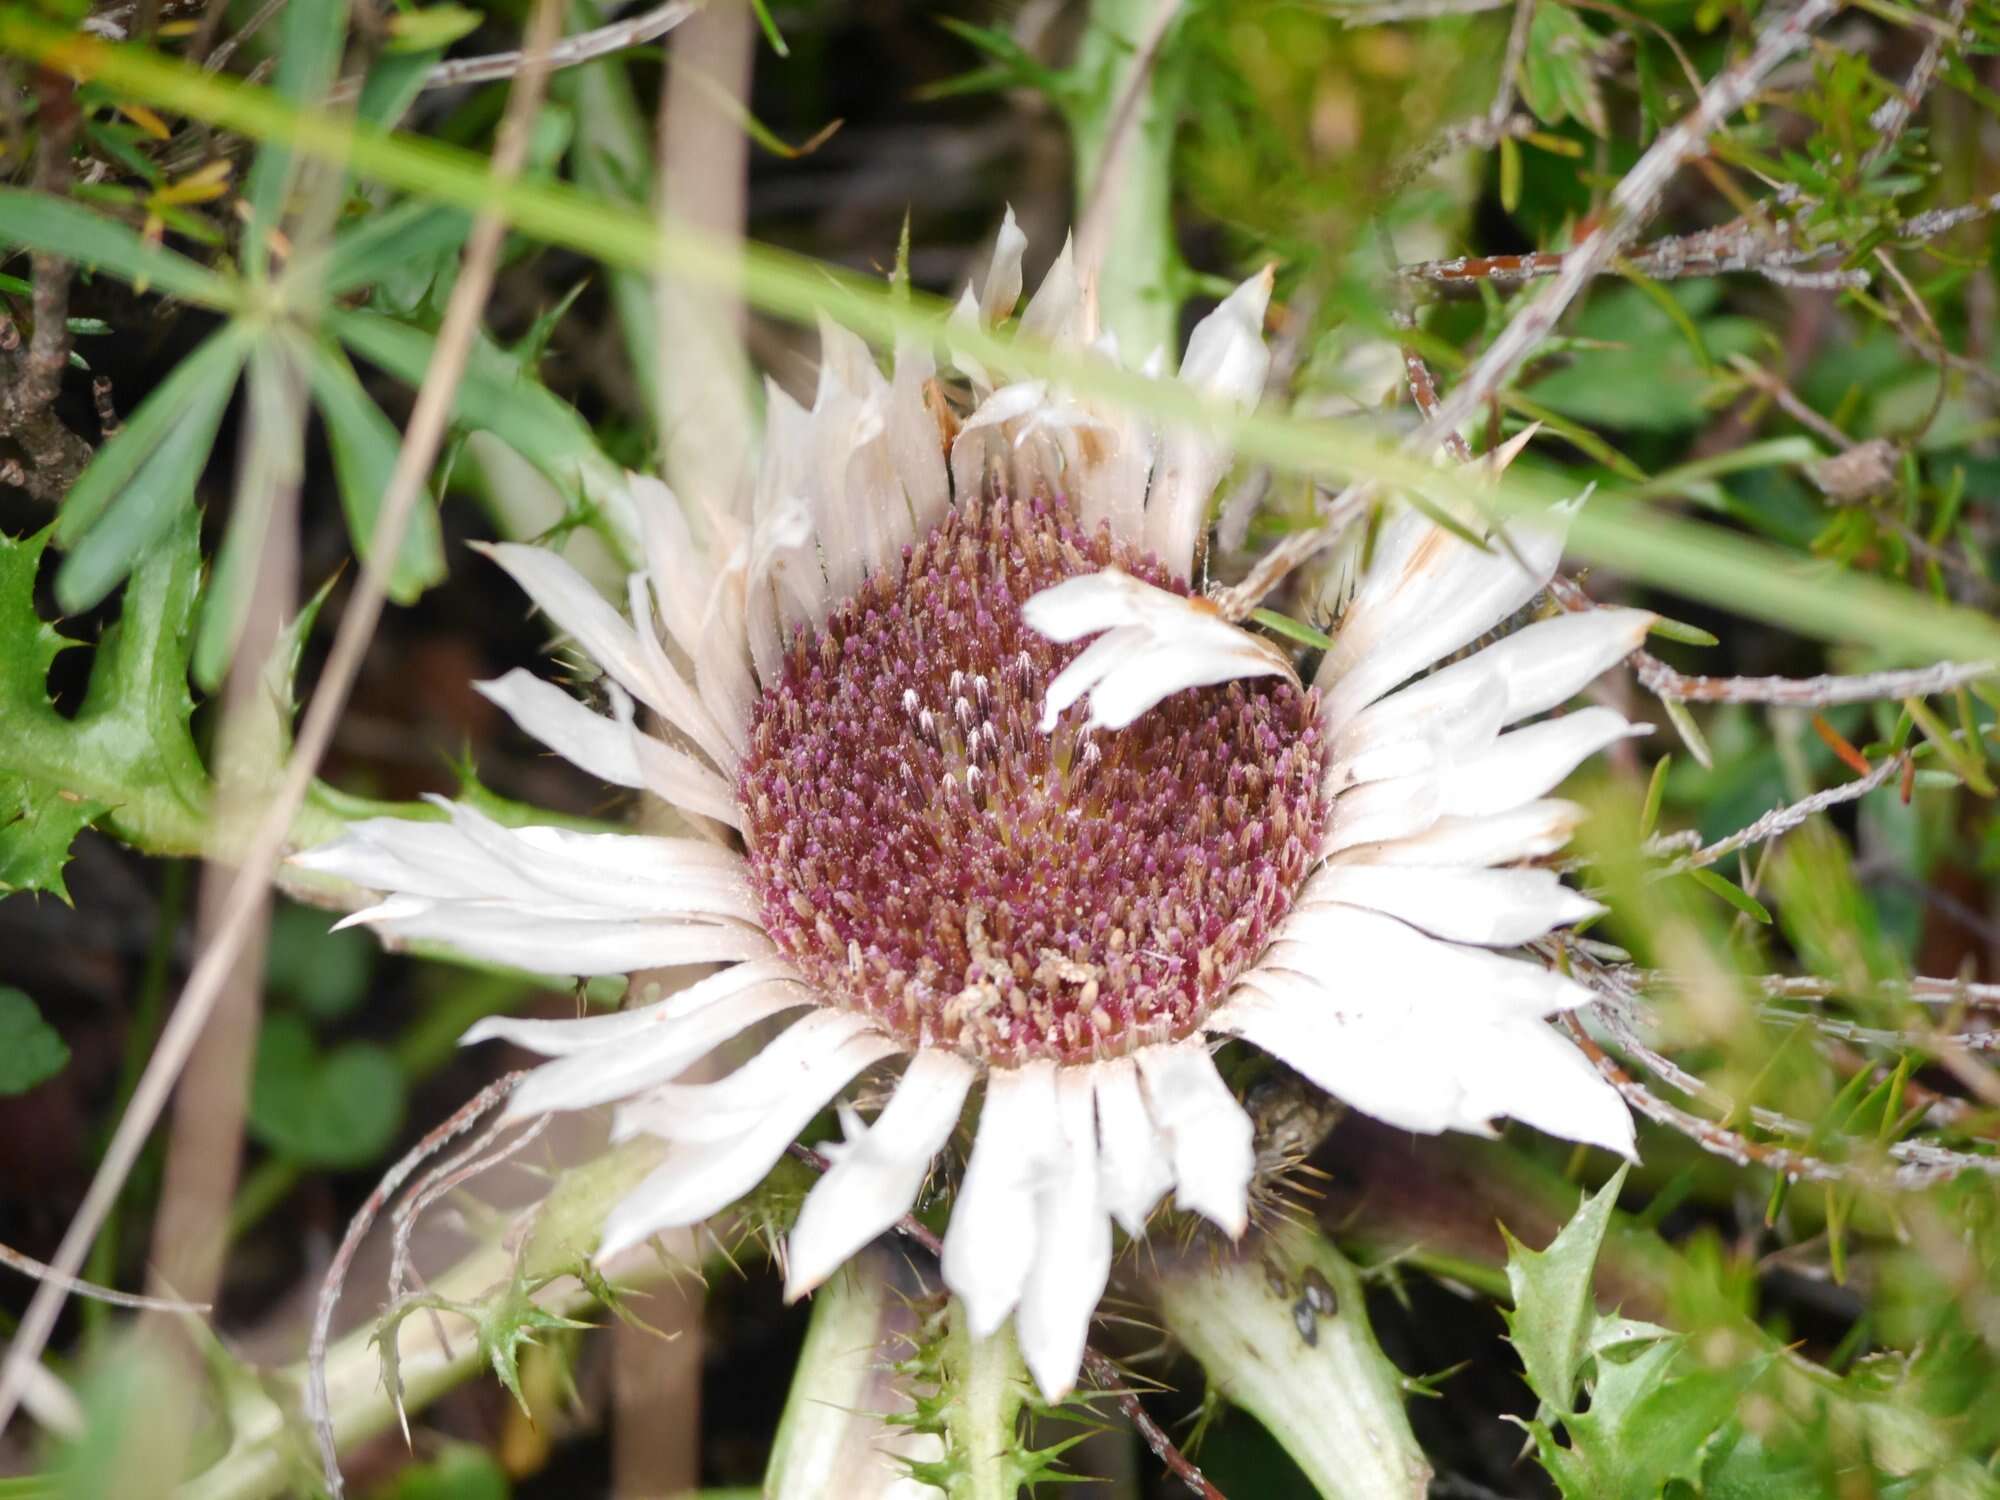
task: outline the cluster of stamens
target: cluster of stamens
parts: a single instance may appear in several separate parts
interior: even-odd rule
[[[1059,500],[968,503],[791,645],[784,679],[760,698],[738,787],[751,874],[772,937],[831,1003],[869,1011],[910,1046],[941,1045],[1002,1066],[1044,1057],[1074,1062],[1186,1036],[1260,948],[1303,880],[1322,829],[1316,695],[1272,677],[1177,693],[1122,731],[1085,730],[1085,708],[1072,706],[1049,734],[1036,727],[1048,683],[1083,647],[1049,642],[1020,619],[1024,600],[1071,577],[1113,566],[1184,595],[1187,589],[1103,530],[1086,536]]]

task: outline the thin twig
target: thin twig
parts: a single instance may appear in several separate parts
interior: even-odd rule
[[[1497,133],[1502,127],[1512,111],[1517,92],[1517,80],[1525,56],[1531,22],[1536,10],[1537,0],[1517,0],[1495,97],[1487,115],[1487,123]]]
[[[1362,484],[1348,486],[1324,506],[1317,524],[1308,529],[1292,532],[1263,554],[1245,579],[1216,594],[1213,601],[1226,619],[1242,621],[1291,571],[1321,551],[1335,544],[1365,513],[1376,497],[1373,485]]]
[[[1952,1153],[1953,1163],[1909,1161],[1887,1172],[1858,1161],[1837,1162],[1774,1143],[1753,1141],[1738,1132],[1670,1103],[1633,1078],[1590,1036],[1573,1014],[1563,1013],[1557,1020],[1590,1061],[1636,1112],[1687,1137],[1708,1152],[1743,1167],[1758,1166],[1781,1174],[1789,1180],[1829,1183],[1857,1183],[1885,1191],[1907,1192],[1931,1186],[1963,1171],[1968,1163],[1984,1163],[1987,1159]]]
[[[1676,873],[1709,866],[1738,850],[1774,839],[1802,825],[1811,817],[1830,808],[1861,798],[1897,777],[1908,761],[1907,754],[1887,757],[1867,775],[1821,791],[1786,806],[1772,809],[1753,823],[1666,866],[1663,873]]]
[[[1984,198],[1950,208],[1934,208],[1902,220],[1897,228],[1896,237],[1905,242],[1932,239],[1968,223],[1975,222],[2000,211],[2000,192]]]
[[[703,0],[670,0],[643,13],[556,41],[537,62],[551,72],[587,64],[617,52],[655,41],[700,9]],[[528,50],[514,50],[440,62],[429,71],[420,87],[422,92],[515,78],[525,73],[529,55]],[[345,80],[330,94],[334,102],[344,102],[359,96],[360,80]]]
[[[1757,703],[1801,707],[1825,707],[1848,703],[1922,697],[1952,690],[2000,670],[2000,663],[1940,663],[1924,668],[1855,675],[1822,675],[1808,678],[1766,677],[1723,677],[1681,673],[1642,649],[1628,657],[1641,683],[1659,698],[1681,702]],[[1551,581],[1550,594],[1566,609],[1577,613],[1599,607],[1576,581],[1558,574]]]
[[[546,1114],[538,1117],[498,1149],[490,1149],[494,1140],[517,1128],[519,1121],[497,1120],[464,1150],[432,1170],[403,1200],[392,1215],[392,1251],[388,1284],[391,1304],[402,1301],[412,1281],[421,1290],[428,1290],[421,1274],[413,1269],[412,1237],[418,1221],[436,1200],[515,1155],[542,1135],[554,1117]],[[439,1347],[450,1357],[451,1343],[436,1307],[427,1308]],[[406,1444],[410,1441],[406,1410],[398,1400],[397,1413]]]
[[[1868,273],[1858,270],[1803,270],[1813,263],[1846,254],[1841,244],[1802,245],[1792,242],[1789,223],[1782,221],[1766,226],[1739,218],[1727,224],[1654,241],[1626,256],[1606,259],[1593,274],[1613,274],[1629,267],[1658,282],[1735,273],[1756,273],[1784,286],[1829,289],[1862,288],[1870,284]],[[1465,256],[1409,263],[1397,269],[1403,279],[1447,289],[1484,283],[1500,287],[1519,286],[1562,274],[1576,264],[1580,249],[1567,252],[1546,251],[1484,256]]]
[[[1189,1490],[1207,1500],[1226,1500],[1226,1496],[1193,1464],[1144,1408],[1113,1360],[1087,1345],[1083,1357],[1083,1370],[1099,1390],[1110,1396],[1153,1453]],[[943,1246],[937,1235],[908,1213],[893,1226],[897,1232],[921,1247],[934,1258],[942,1258]],[[825,1172],[829,1165],[825,1157],[808,1146],[794,1142],[788,1154],[817,1172]]]
[[[0,436],[15,438],[28,460],[25,467],[13,462],[0,481],[27,489],[34,497],[51,503],[62,499],[94,453],[88,441],[68,428],[54,409],[71,351],[68,317],[71,265],[62,257],[37,251],[31,258],[31,302],[34,324],[25,350],[10,322],[0,335]],[[35,70],[38,135],[34,184],[38,193],[55,199],[67,196],[72,175],[71,154],[82,119],[74,79],[50,67]]]
[[[1504,8],[1514,0],[1388,0],[1388,3],[1358,6],[1328,6],[1341,17],[1343,26],[1350,29],[1479,13]]]
[[[1477,411],[1553,328],[1571,302],[1623,249],[1650,216],[1666,185],[1687,158],[1704,148],[1710,136],[1757,92],[1767,75],[1805,44],[1814,28],[1840,10],[1843,0],[1807,0],[1766,27],[1749,55],[1712,81],[1691,113],[1659,136],[1612,193],[1598,225],[1570,255],[1547,290],[1509,323],[1458,384],[1420,436],[1431,446]]]
[[[1807,678],[1763,677],[1715,677],[1680,673],[1648,653],[1638,652],[1632,658],[1640,682],[1659,697],[1681,702],[1752,703],[1807,707],[1820,707],[1859,702],[1895,700],[1947,692],[1994,673],[1996,664],[1947,662],[1919,669],[1844,676],[1824,675]]]
[[[286,773],[243,851],[240,872],[210,945],[199,954],[170,1019],[51,1265],[58,1276],[74,1277],[152,1130],[251,931],[291,828],[327,747],[383,608],[389,576],[449,421],[455,394],[478,328],[504,238],[504,219],[489,211],[476,222],[367,549],[361,573],[302,722]],[[62,1282],[47,1281],[31,1300],[0,1372],[0,1431],[18,1406],[28,1367],[40,1360],[66,1294]],[[511,95],[492,158],[492,179],[503,184],[518,175],[526,155],[529,127],[540,102],[547,73],[536,65],[524,70]],[[561,8],[552,0],[540,0],[531,23],[530,51],[539,57],[553,39]]]
[[[1413,401],[1423,419],[1427,421],[1434,415],[1440,403],[1432,373],[1421,355],[1414,347],[1406,345],[1402,350],[1402,356]],[[1454,429],[1444,435],[1443,446],[1459,463],[1470,463],[1473,456],[1463,437]]]
[[[1763,1131],[1811,1139],[1815,1129],[1802,1120],[1758,1105],[1743,1111],[1734,1097],[1687,1071],[1649,1045],[1639,1033],[1638,1022],[1645,1000],[1623,974],[1587,953],[1564,935],[1534,945],[1546,953],[1560,953],[1570,972],[1603,997],[1591,1012],[1622,1052],[1636,1059],[1671,1088],[1703,1104],[1727,1121],[1744,1112]],[[2000,1176],[2000,1157],[1974,1155],[1915,1139],[1887,1143],[1886,1153],[1899,1164],[1887,1184],[1901,1190],[1920,1188],[1972,1171]],[[1825,1035],[1845,1035],[1830,1018],[1790,1014],[1783,1019],[1810,1021]],[[1847,1163],[1828,1163],[1845,1171]],[[1874,1042],[1874,1036],[1849,1038]],[[1893,1039],[1880,1044],[1898,1045]]]
[[[215,47],[203,64],[204,72],[219,72],[241,44],[250,39],[283,8],[288,0],[264,0],[257,10],[234,32]]]
[[[315,1429],[326,1483],[335,1500],[344,1492],[333,1428],[326,1371],[326,1355],[332,1321],[354,1257],[382,1209],[418,1167],[509,1097],[530,1072],[522,1069],[497,1079],[424,1137],[392,1166],[355,1214],[322,1280],[308,1342],[306,1412]],[[545,3],[540,9],[551,12],[554,7]]]
[[[74,1277],[61,1278],[70,1294],[127,1308],[177,1314],[204,1314],[211,1310],[210,1304],[188,1302],[176,1299],[123,1292]],[[53,1267],[4,1245],[0,1245],[0,1263],[40,1282],[58,1279]]]
[[[1898,143],[1911,118],[1930,90],[1943,61],[1946,47],[1957,39],[1963,27],[1969,0],[1948,0],[1943,25],[1930,31],[1923,49],[1900,90],[1885,101],[1870,117],[1869,124],[1881,134],[1860,160],[1863,171],[1874,165]]]

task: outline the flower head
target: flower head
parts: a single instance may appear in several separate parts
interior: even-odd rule
[[[1485,1129],[1500,1115],[1629,1154],[1632,1124],[1620,1100],[1543,1018],[1588,998],[1566,979],[1502,952],[1597,910],[1535,861],[1564,843],[1578,811],[1547,796],[1578,762],[1632,727],[1604,708],[1539,719],[1639,643],[1649,616],[1611,609],[1534,623],[1435,671],[1542,591],[1560,548],[1560,515],[1482,548],[1409,511],[1388,520],[1316,676],[1303,682],[1287,652],[1230,624],[1190,589],[1196,548],[1227,453],[1201,432],[1164,432],[1038,381],[995,387],[968,367],[977,403],[962,422],[944,406],[927,355],[905,346],[886,377],[858,339],[829,325],[812,408],[771,390],[764,461],[741,508],[705,498],[700,540],[664,486],[650,486],[646,560],[620,613],[552,553],[516,545],[488,551],[610,680],[608,716],[522,671],[481,687],[526,730],[606,782],[651,791],[687,815],[687,837],[503,828],[465,805],[437,825],[375,819],[301,860],[383,894],[351,920],[545,973],[614,974],[689,963],[717,967],[663,1002],[580,1021],[487,1020],[467,1040],[504,1037],[550,1058],[512,1097],[516,1115],[617,1103],[616,1132],[662,1136],[669,1154],[606,1222],[601,1254],[716,1213],[756,1184],[809,1121],[864,1074],[901,1067],[872,1121],[850,1103],[789,1240],[787,1295],[802,1296],[909,1209],[979,1084],[979,1121],[945,1239],[943,1273],[982,1335],[1012,1315],[1033,1376],[1051,1399],[1072,1387],[1112,1255],[1112,1220],[1137,1236],[1163,1197],[1240,1235],[1253,1166],[1250,1122],[1210,1060],[1217,1038],[1244,1037],[1369,1114],[1414,1130]],[[1243,285],[1194,331],[1180,374],[1220,400],[1253,401],[1264,379],[1268,274]],[[1028,330],[1112,357],[1065,251],[1021,318]],[[993,321],[1019,294],[1021,238],[1008,221],[981,296],[968,290],[960,316]],[[788,1023],[726,1077],[679,1081],[714,1050],[777,1017]]]

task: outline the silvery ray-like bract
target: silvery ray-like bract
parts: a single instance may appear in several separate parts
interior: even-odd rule
[[[1548,794],[1583,760],[1635,727],[1601,706],[1550,714],[1638,645],[1652,617],[1612,608],[1536,621],[1468,653],[1546,588],[1562,545],[1560,511],[1481,548],[1408,508],[1385,519],[1311,681],[1271,642],[1235,627],[1191,591],[1191,573],[1227,448],[1033,381],[997,387],[968,359],[969,415],[946,407],[929,354],[905,345],[886,377],[859,338],[828,324],[810,410],[773,386],[752,493],[686,498],[639,480],[646,559],[621,613],[551,551],[503,544],[489,553],[608,679],[608,715],[522,670],[480,685],[524,730],[603,781],[656,794],[685,815],[688,837],[503,827],[463,804],[437,824],[374,819],[299,861],[382,895],[348,920],[537,972],[596,976],[702,964],[712,972],[654,1005],[580,1020],[483,1020],[467,1039],[504,1038],[549,1058],[511,1098],[514,1116],[616,1104],[615,1133],[661,1136],[668,1154],[605,1222],[600,1256],[717,1213],[757,1184],[811,1119],[866,1078],[872,1121],[851,1103],[788,1240],[787,1296],[804,1295],[911,1208],[977,1084],[984,1099],[944,1240],[942,1275],[982,1337],[1009,1319],[1045,1397],[1072,1389],[1113,1255],[1112,1220],[1136,1237],[1166,1195],[1236,1237],[1247,1227],[1252,1124],[1210,1059],[1220,1040],[1243,1037],[1364,1113],[1412,1131],[1487,1131],[1498,1116],[1630,1155],[1634,1129],[1622,1100],[1546,1018],[1590,999],[1583,987],[1506,951],[1599,910],[1537,862],[1565,844],[1580,812]],[[1254,403],[1266,376],[1268,273],[1244,283],[1194,330],[1179,375],[1214,399]],[[1019,319],[1024,332],[1116,361],[1066,248]],[[968,288],[957,316],[993,325],[1014,312],[1024,241],[1009,216],[979,295]],[[768,1041],[722,1077],[703,1061],[753,1030]]]

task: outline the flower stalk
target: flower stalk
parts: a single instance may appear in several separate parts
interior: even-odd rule
[[[1331,1243],[1308,1225],[1287,1224],[1211,1261],[1192,1258],[1162,1276],[1157,1292],[1165,1325],[1201,1363],[1216,1391],[1258,1418],[1328,1500],[1415,1500],[1425,1494],[1432,1473],[1404,1412],[1403,1377],[1380,1350],[1367,1320],[1360,1276]]]
[[[811,1500],[824,1493],[829,1475],[841,1475],[842,1493],[859,1500],[903,1500],[932,1491],[910,1477],[907,1459],[935,1459],[944,1449],[936,1437],[914,1429],[911,1402],[895,1381],[895,1365],[914,1345],[919,1329],[918,1289],[905,1261],[879,1246],[856,1257],[813,1296],[811,1321],[773,1448],[762,1491],[769,1500]]]
[[[1076,163],[1078,264],[1085,277],[1096,274],[1101,326],[1115,333],[1127,358],[1138,363],[1156,351],[1176,348],[1179,305],[1186,276],[1175,239],[1172,209],[1172,158],[1182,90],[1176,70],[1158,66],[1167,36],[1182,8],[1181,0],[1096,0],[1078,49],[1073,72],[1083,91],[1069,113]]]

